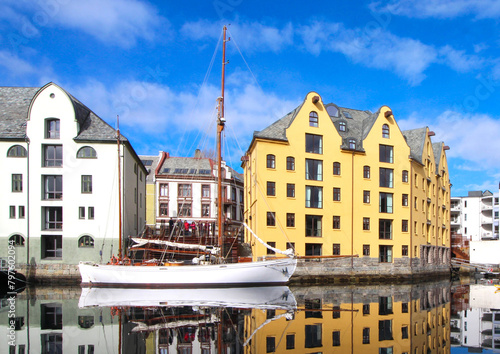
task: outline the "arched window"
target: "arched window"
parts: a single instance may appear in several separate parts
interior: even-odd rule
[[[384,138],[388,138],[390,137],[390,133],[388,124],[383,124],[382,129],[382,137]]]
[[[313,111],[311,111],[309,117],[309,125],[312,127],[318,127],[318,116],[317,112]]]
[[[356,143],[355,139],[349,139],[349,149],[356,149]]]
[[[286,169],[290,171],[294,171],[295,169],[295,159],[294,157],[288,156],[286,162]]]
[[[85,236],[80,237],[78,243],[78,247],[88,247],[93,248],[94,246],[94,241],[92,237],[88,235],[83,235]]]
[[[363,168],[363,177],[367,179],[370,178],[370,166],[365,165]]]
[[[25,241],[23,237],[21,235],[17,234],[13,235],[9,238],[9,245],[19,246],[23,246],[25,245]]]
[[[267,157],[267,168],[271,168],[274,169],[275,167],[275,155],[271,154],[268,154]]]
[[[78,316],[78,321],[80,328],[84,329],[88,329],[94,326],[94,316],[90,315],[85,315],[83,316]]]
[[[60,120],[55,118],[45,119],[45,138],[48,139],[59,139],[60,137]]]
[[[340,121],[339,124],[339,130],[343,132],[347,131],[346,130],[346,122],[342,121]]]
[[[333,165],[333,174],[336,175],[340,175],[341,173],[341,164],[338,162],[334,162]]]
[[[80,148],[77,153],[77,158],[97,158],[97,155],[95,149],[89,146],[85,146],[81,148]]]
[[[11,147],[10,147],[7,154],[7,157],[26,157],[27,155],[27,151],[23,146],[19,145],[15,145]]]

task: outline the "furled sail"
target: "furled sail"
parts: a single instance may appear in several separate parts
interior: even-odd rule
[[[245,223],[242,224],[247,228],[247,229],[256,239],[257,240],[268,249],[276,253],[277,253],[288,256],[289,257],[294,257],[294,250],[290,248],[284,251],[281,250],[273,247],[268,244],[258,237],[249,226]]]
[[[132,241],[137,243],[131,247],[135,248],[143,246],[147,244],[154,244],[183,249],[196,250],[202,251],[204,252],[208,252],[213,255],[218,255],[220,252],[220,248],[218,247],[202,245],[181,243],[174,242],[155,239],[131,238]]]

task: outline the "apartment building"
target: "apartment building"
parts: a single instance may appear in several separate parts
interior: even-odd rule
[[[432,142],[433,133],[426,127],[401,132],[390,108],[384,105],[376,113],[340,107],[332,103],[326,104],[317,92],[310,92],[301,105],[281,119],[255,134],[243,160],[245,175],[245,217],[253,230],[268,243],[282,249],[293,247],[299,256],[320,256],[319,260],[338,257],[338,261],[321,270],[321,274],[355,272],[378,274],[447,271],[450,255],[450,183],[446,158],[447,147],[441,142]],[[252,243],[254,255],[258,257],[273,257],[272,252],[247,238]]]

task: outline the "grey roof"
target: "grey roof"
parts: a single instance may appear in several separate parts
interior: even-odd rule
[[[42,88],[32,87],[0,87],[0,139],[26,139],[26,123],[28,116],[28,109],[35,95]],[[116,141],[116,131],[108,124],[72,95],[65,91],[69,97],[74,107],[76,120],[79,122],[79,131],[74,141]],[[126,137],[121,136],[121,141],[127,141]]]
[[[436,173],[438,174],[441,172],[437,170],[440,163],[441,154],[442,148],[444,144],[443,142],[435,142],[437,143],[433,143],[432,145],[436,167]]]
[[[159,170],[159,174],[164,174],[173,175],[181,177],[211,177],[211,178],[215,177],[214,172],[215,161],[209,158],[179,157],[167,157],[165,160]],[[228,166],[233,178],[243,183],[243,176],[232,168]]]
[[[0,139],[26,139],[26,123],[29,106],[33,98],[39,89],[35,87],[0,87]]]
[[[402,133],[405,138],[407,143],[410,148],[410,157],[421,164],[423,164],[423,152],[427,127],[422,127],[424,128],[419,128],[411,130],[402,131]]]
[[[263,130],[258,132],[254,132],[254,137],[275,140],[288,141],[286,135],[286,130],[294,120],[297,114],[302,106],[302,104],[289,113]]]
[[[346,150],[350,149],[349,139],[354,139],[356,143],[356,151],[364,151],[363,142],[377,117],[377,116],[368,111],[364,111],[335,106],[338,108],[338,116],[330,116],[330,117],[342,139],[342,143],[341,148]],[[340,131],[340,121],[346,122],[346,131]],[[330,103],[324,106],[330,106],[335,104]]]
[[[161,156],[156,156],[140,155],[139,157],[143,163],[148,173],[146,177],[146,183],[149,184],[155,183],[154,182],[155,171],[157,167],[160,160]]]

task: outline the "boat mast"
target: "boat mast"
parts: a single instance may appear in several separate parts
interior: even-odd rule
[[[121,169],[120,146],[120,138],[119,121],[119,117],[117,114],[117,143],[118,165],[118,191],[119,207],[118,205],[119,213],[119,238],[118,259],[121,260],[122,258],[122,215],[121,206],[122,202],[121,193]]]
[[[225,25],[223,28],[223,38],[222,61],[221,95],[219,99],[218,112],[217,137],[217,147],[218,169],[218,209],[217,216],[218,238],[218,245],[222,251],[223,238],[222,225],[223,201],[222,180],[222,157],[221,146],[222,132],[224,129],[225,122],[224,111],[224,102],[225,80],[225,67],[226,63],[225,58],[226,34],[227,27]]]

